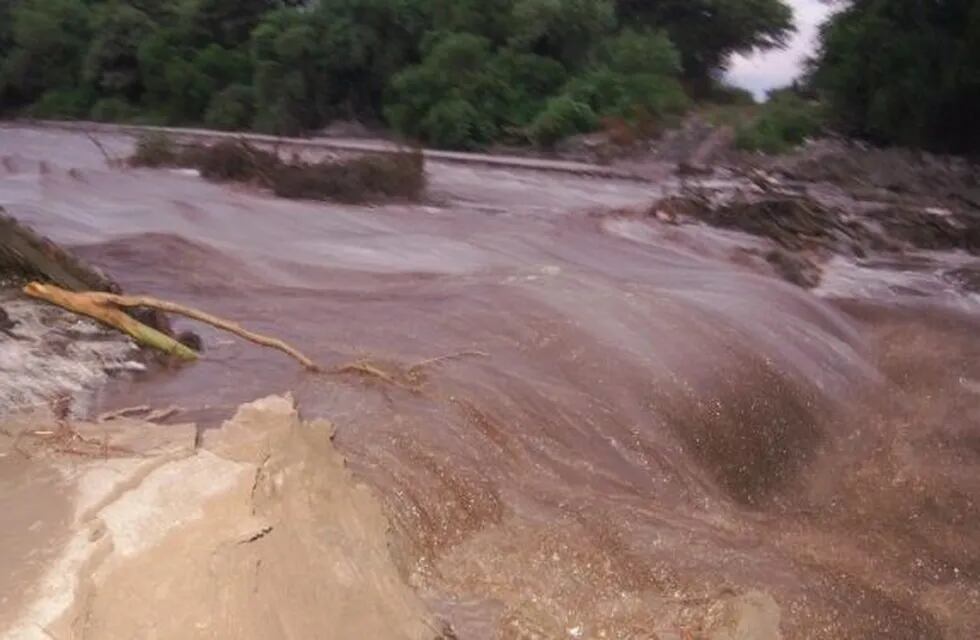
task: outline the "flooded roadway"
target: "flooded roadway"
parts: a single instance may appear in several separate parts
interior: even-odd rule
[[[620,221],[608,211],[648,205],[656,185],[429,163],[430,196],[425,204],[358,207],[280,200],[243,187],[216,186],[181,172],[108,169],[96,148],[81,135],[5,128],[0,133],[0,206],[113,275],[127,291],[174,300],[234,319],[254,330],[282,337],[327,365],[365,360],[398,379],[411,372],[418,385],[395,385],[355,375],[311,376],[286,358],[201,327],[207,356],[195,366],[116,377],[102,389],[96,407],[178,404],[201,423],[216,424],[241,403],[273,392],[292,391],[304,415],[330,417],[353,471],[373,485],[388,507],[404,572],[462,638],[612,638],[755,637],[820,638],[975,638],[980,627],[980,343],[974,301],[966,297],[959,309],[894,307],[890,300],[850,300],[839,285],[831,302],[735,262],[746,239],[707,229]],[[129,140],[102,138],[111,149],[124,154]]]

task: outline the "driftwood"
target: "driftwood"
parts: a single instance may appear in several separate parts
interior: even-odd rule
[[[117,307],[95,298],[97,294],[72,292],[56,286],[33,282],[26,285],[23,290],[27,295],[52,303],[69,311],[95,319],[130,336],[139,344],[153,348],[184,360],[194,360],[198,357],[197,353],[169,336],[137,321]]]
[[[91,317],[129,335],[141,344],[187,360],[195,360],[198,354],[176,340],[138,322],[124,312],[123,308],[145,307],[180,315],[206,323],[257,344],[278,350],[294,358],[310,371],[320,371],[319,367],[309,358],[283,341],[249,331],[235,323],[189,307],[166,301],[144,296],[127,296],[97,292],[75,293],[54,286],[32,282],[24,288],[26,294],[60,306],[70,311]]]

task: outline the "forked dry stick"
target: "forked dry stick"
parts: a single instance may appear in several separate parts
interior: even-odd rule
[[[84,133],[89,140],[95,145],[103,156],[108,166],[115,167],[124,166],[120,159],[112,155],[98,139],[90,131],[85,131]]]
[[[294,358],[310,371],[322,370],[312,360],[290,345],[280,340],[249,331],[237,324],[202,311],[171,302],[145,296],[126,296],[97,292],[75,293],[54,286],[33,282],[24,287],[24,292],[33,297],[47,301],[77,313],[88,316],[126,333],[142,344],[188,360],[196,359],[198,354],[184,345],[164,334],[138,322],[123,312],[122,308],[146,307],[179,315],[203,322],[257,344],[278,350]]]

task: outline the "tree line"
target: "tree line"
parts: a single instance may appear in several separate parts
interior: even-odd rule
[[[980,0],[851,0],[822,27],[819,50],[811,68],[809,81],[823,99],[834,124],[844,132],[878,142],[960,153],[980,154]]]
[[[732,53],[781,45],[792,31],[792,12],[782,0],[318,0],[0,0],[0,102],[5,110],[37,116],[139,121],[164,124],[200,124],[225,129],[250,129],[279,134],[296,134],[316,129],[339,117],[388,125],[404,135],[443,147],[472,148],[503,140],[547,145],[569,134],[596,129],[605,118],[645,124],[660,122],[684,110],[691,97],[717,90],[717,78]]]
[[[126,120],[157,124],[191,124],[292,135],[315,130],[338,118],[383,125],[422,143],[451,148],[476,148],[500,141],[548,146],[569,135],[601,128],[633,127],[642,134],[659,129],[695,101],[734,99],[718,82],[732,54],[784,45],[793,30],[793,14],[784,0],[0,0],[0,111],[44,117]],[[980,0],[833,0],[839,9],[822,28],[819,47],[803,83],[804,95],[819,99],[822,115],[845,133],[879,142],[974,154],[980,147]],[[769,118],[770,130],[808,131],[813,122],[812,99],[802,115],[796,103],[783,101]],[[766,136],[750,143],[764,149]]]

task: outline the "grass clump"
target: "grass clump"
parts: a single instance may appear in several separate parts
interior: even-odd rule
[[[736,131],[736,148],[747,151],[757,151],[769,154],[773,154],[785,152],[801,144],[805,139],[816,134],[823,127],[823,117],[819,105],[790,94],[776,97],[761,108],[756,118],[749,123],[738,127]]]
[[[92,97],[82,90],[54,89],[45,92],[27,111],[30,116],[36,118],[56,118],[79,119],[83,118],[88,114]]]
[[[365,156],[342,162],[327,162],[282,164],[274,174],[271,186],[275,194],[283,197],[328,200],[352,203],[391,198],[417,199],[425,189],[424,159],[420,150],[398,152],[390,155]]]
[[[171,137],[161,132],[152,132],[141,135],[137,141],[134,153],[128,160],[129,166],[142,167],[179,166],[180,149]]]
[[[393,198],[418,199],[424,191],[426,184],[424,157],[420,149],[402,150],[387,154],[369,155],[338,161],[307,162],[295,156],[291,161],[284,161],[275,153],[258,148],[243,140],[224,140],[212,145],[178,145],[166,134],[152,133],[141,137],[129,162],[130,166],[161,167],[166,166],[195,168],[206,179],[222,182],[230,181],[255,184],[271,190],[278,196],[296,199],[330,200],[348,203],[360,203]]]
[[[183,152],[185,165],[198,169],[202,177],[216,181],[258,182],[267,185],[282,163],[276,154],[258,149],[242,140],[224,140],[210,146],[192,145],[185,148]]]
[[[113,97],[101,98],[93,104],[89,114],[92,120],[99,122],[125,122],[131,120],[137,113],[137,108],[128,102],[120,98]]]

